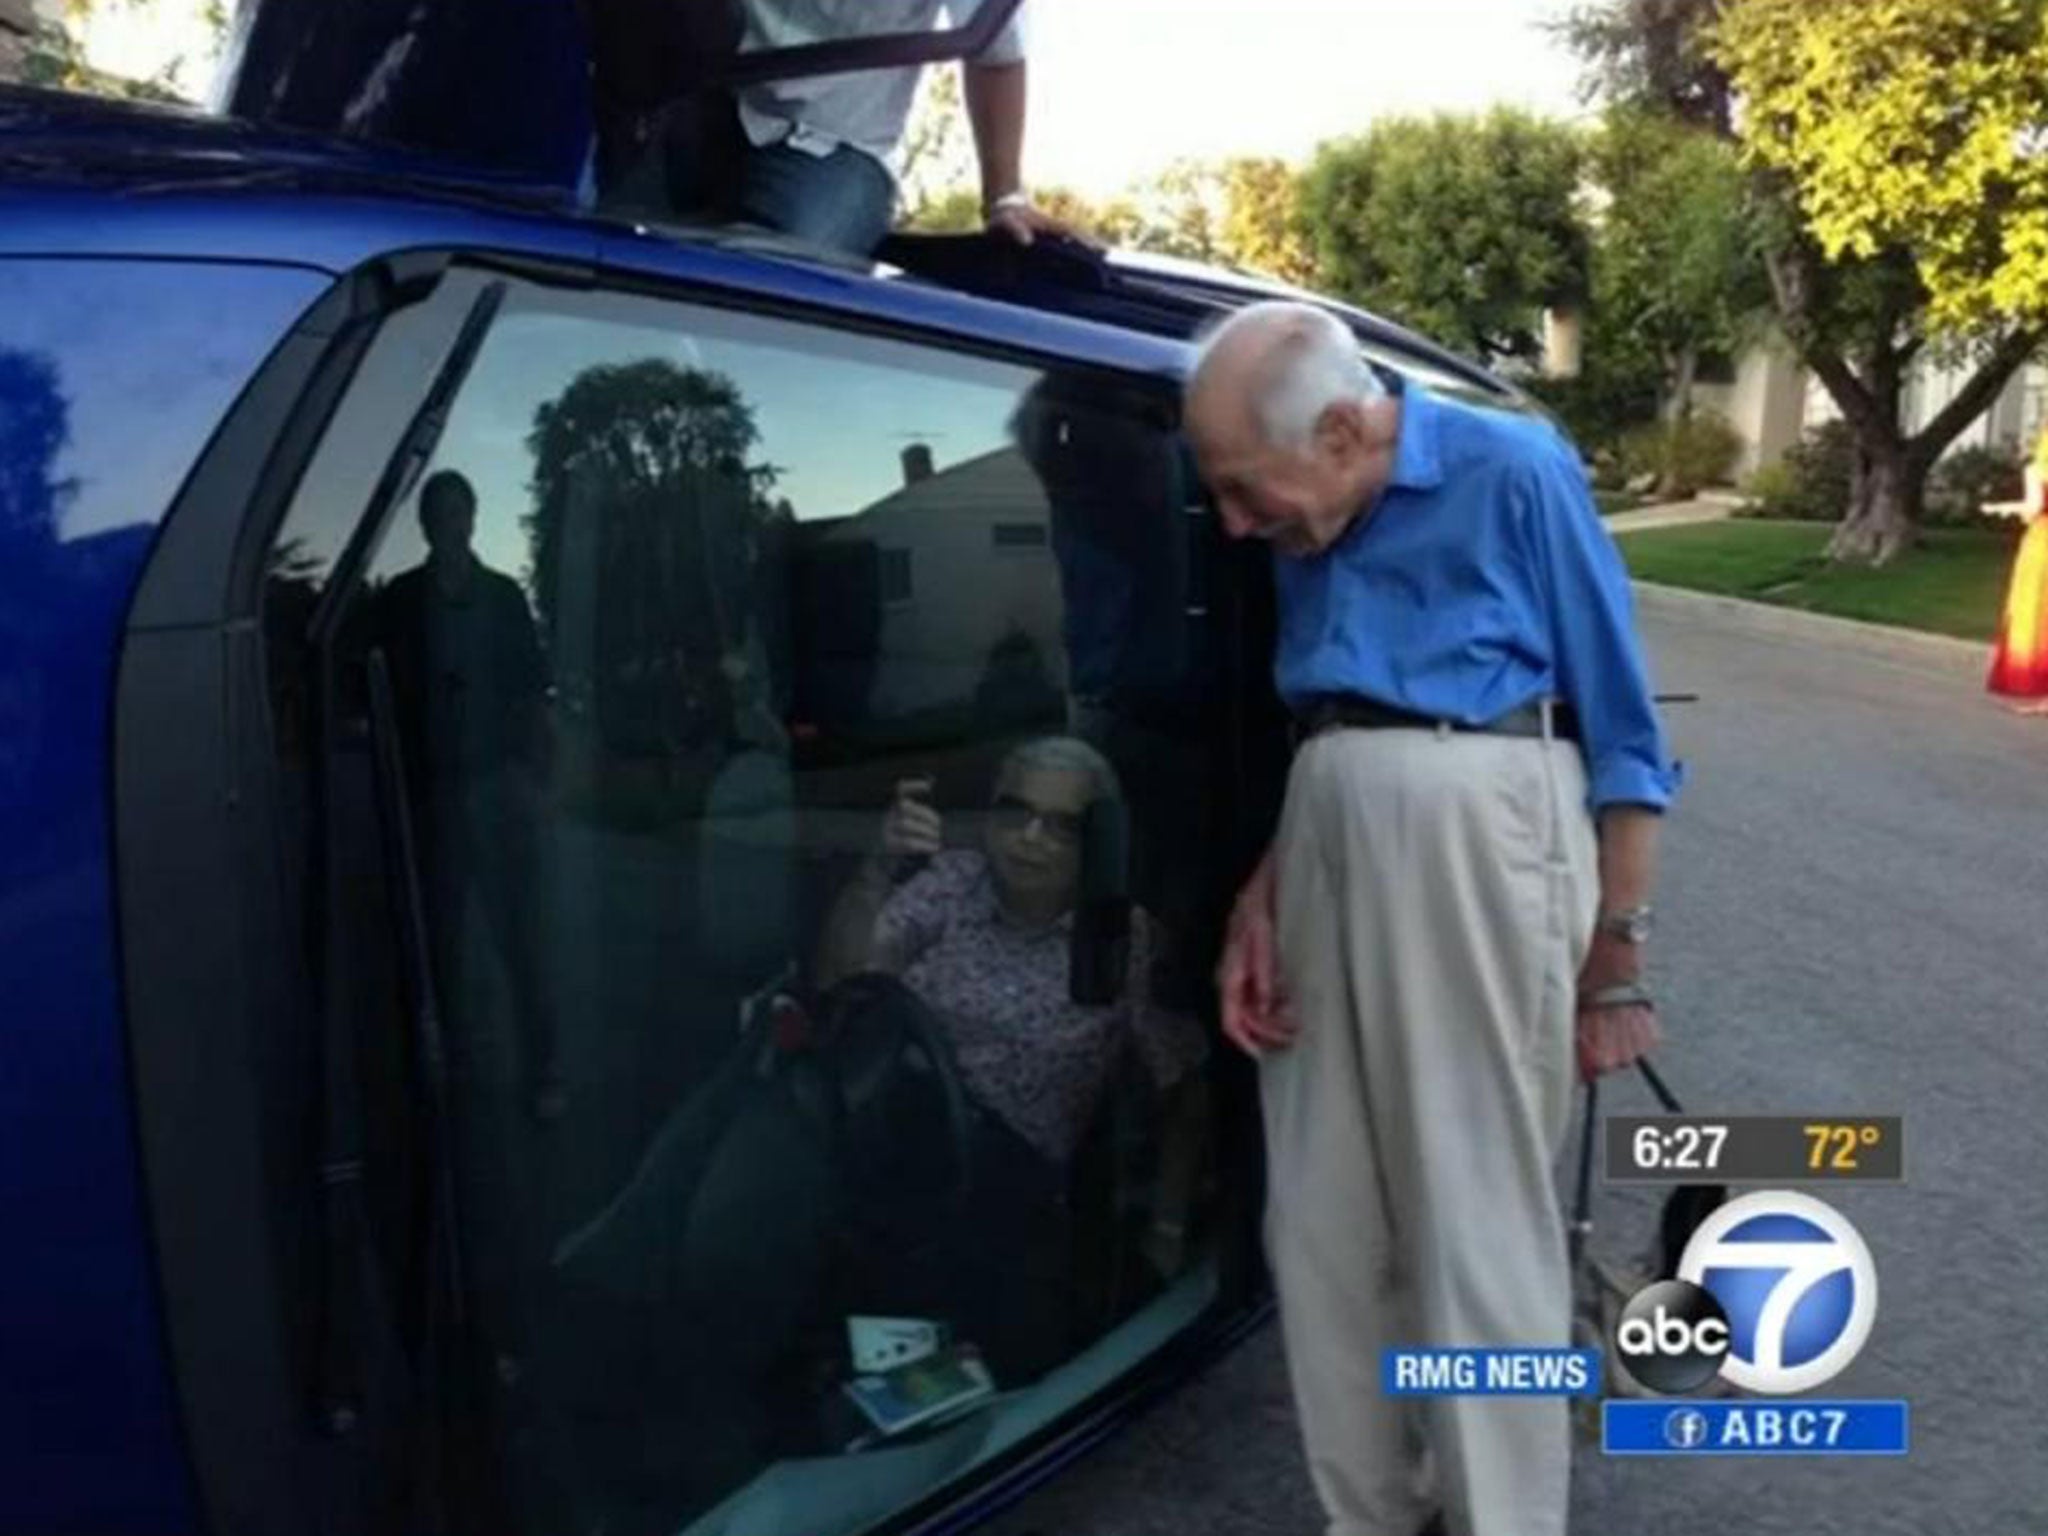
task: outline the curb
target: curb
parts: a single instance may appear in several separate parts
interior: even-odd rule
[[[1694,620],[1709,619],[1760,637],[1811,641],[1980,677],[1989,665],[1990,643],[1944,636],[1660,584],[1634,581],[1639,615]]]
[[[1696,501],[1655,504],[1610,514],[1601,520],[1612,536],[1652,531],[1664,528],[1716,523],[1731,519],[1732,506]]]

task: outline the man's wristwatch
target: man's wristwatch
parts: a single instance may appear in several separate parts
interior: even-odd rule
[[[1014,190],[998,197],[987,203],[984,210],[985,218],[992,218],[998,213],[1011,208],[1028,208],[1032,206],[1032,201],[1028,193],[1021,190]]]
[[[1640,945],[1648,939],[1653,927],[1653,910],[1648,904],[1641,904],[1618,912],[1603,914],[1598,921],[1598,932],[1602,935],[1632,945]]]

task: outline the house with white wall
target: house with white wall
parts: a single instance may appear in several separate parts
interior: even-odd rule
[[[1695,405],[1720,412],[1734,425],[1744,444],[1736,472],[1738,480],[1775,461],[1808,429],[1841,415],[1823,385],[1800,362],[1782,338],[1774,335],[1748,349],[1736,362],[1732,383],[1697,385],[1694,392]],[[2026,452],[2048,422],[2048,359],[2034,361],[2017,371],[1986,410],[1950,446],[2006,447]],[[1902,400],[1903,422],[1908,434],[1919,431],[1964,388],[1972,372],[1968,366],[1946,366],[1922,358],[1911,371]]]

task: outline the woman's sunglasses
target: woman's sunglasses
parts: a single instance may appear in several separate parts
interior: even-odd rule
[[[1007,793],[996,796],[992,808],[994,825],[1007,835],[1021,835],[1034,821],[1039,825],[1042,835],[1050,841],[1070,846],[1079,844],[1082,834],[1083,819],[1081,814],[1042,808],[1019,796]]]

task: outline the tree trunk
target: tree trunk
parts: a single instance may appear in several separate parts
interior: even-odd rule
[[[1851,461],[1847,503],[1841,521],[1846,523],[1860,519],[1867,511],[1871,484],[1870,455],[1859,441],[1854,449]]]
[[[1990,406],[2005,383],[2048,338],[2041,327],[2022,327],[2008,332],[1991,347],[1964,385],[1918,434],[1905,439],[1900,422],[1901,392],[1907,369],[1922,348],[1924,338],[1911,332],[1912,310],[1892,302],[1867,324],[1869,337],[1859,373],[1814,323],[1817,286],[1822,264],[1818,250],[1802,239],[1785,248],[1765,251],[1765,264],[1779,318],[1804,363],[1812,369],[1853,431],[1859,449],[1849,507],[1828,548],[1830,560],[1883,564],[1915,540],[1928,472],[1943,450]]]
[[[1672,386],[1667,406],[1667,419],[1675,423],[1690,419],[1693,407],[1693,394],[1698,368],[1698,354],[1695,348],[1688,346],[1681,349],[1671,361]]]
[[[1888,342],[1871,345],[1856,377],[1871,408],[1850,421],[1856,440],[1848,506],[1827,550],[1830,561],[1880,566],[1915,542],[1927,466],[1903,437],[1900,424],[1905,355]]]
[[[1916,540],[1928,465],[1894,435],[1888,441],[1860,446],[1858,473],[1853,477],[1850,508],[1831,539],[1827,552],[1829,560],[1882,566]]]
[[[1692,396],[1697,370],[1697,351],[1686,346],[1668,360],[1668,375],[1671,380],[1671,389],[1662,414],[1667,435],[1676,432],[1692,415]],[[1681,484],[1667,450],[1664,463],[1660,466],[1654,493],[1658,500],[1674,500],[1692,496],[1699,487]]]
[[[1874,360],[1866,372],[1869,393],[1880,408],[1878,420],[1856,422],[1859,451],[1849,510],[1829,544],[1828,558],[1880,566],[1916,541],[1929,471],[1945,449],[1988,408],[2009,378],[2042,343],[2038,329],[2011,333],[1991,350],[1959,392],[1921,431],[1908,440],[1898,430],[1900,386],[1909,351]]]

